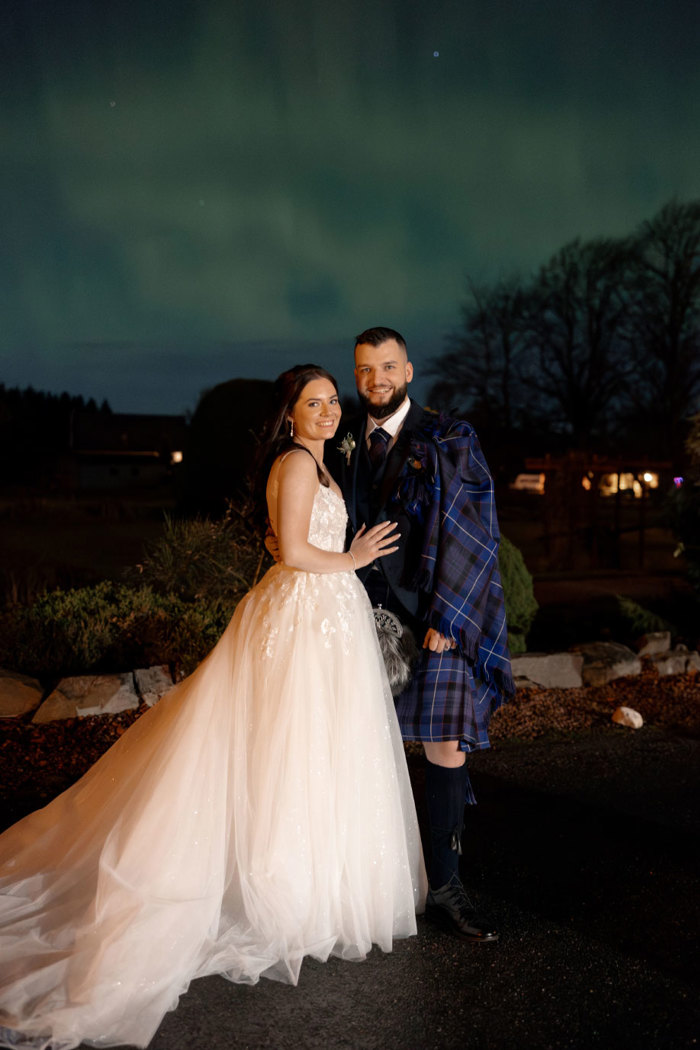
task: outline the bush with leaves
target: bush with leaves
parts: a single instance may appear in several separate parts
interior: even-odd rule
[[[121,671],[164,662],[189,673],[209,651],[220,637],[237,603],[201,599],[187,603],[175,595],[160,595],[148,587],[136,588],[104,581],[95,586],[71,590],[57,590],[43,595],[29,607],[15,606],[4,610],[0,616],[0,665],[49,681],[65,675]]]
[[[499,565],[504,592],[508,627],[508,643],[512,654],[525,652],[527,635],[539,607],[534,595],[532,576],[528,571],[521,553],[507,538],[502,536],[499,551]]]
[[[634,641],[643,635],[655,632],[669,632],[672,636],[677,633],[676,627],[662,616],[626,596],[617,595],[616,599],[620,621],[620,627],[617,634],[626,641]]]
[[[129,572],[130,581],[152,587],[157,593],[174,595],[185,601],[200,600],[229,602],[240,599],[255,583],[270,560],[252,527],[244,509],[237,509],[229,502],[225,516],[219,520],[202,519],[180,520],[166,516],[162,537],[146,548],[142,563]]]
[[[686,449],[689,465],[682,487],[674,492],[670,500],[670,516],[673,529],[678,541],[675,555],[682,558],[685,564],[688,578],[696,593],[700,598],[700,412],[691,418],[690,425],[686,440]]]
[[[230,516],[221,522],[167,520],[163,538],[151,546],[129,585],[105,581],[93,586],[45,593],[29,606],[14,605],[0,612],[0,665],[40,678],[47,684],[67,675],[116,672],[164,662],[189,674],[216,644],[241,598],[262,570],[263,560],[259,543],[244,519]],[[509,624],[509,639],[513,652],[524,651],[527,632],[537,609],[530,576],[519,552],[507,539],[501,541],[500,560]]]

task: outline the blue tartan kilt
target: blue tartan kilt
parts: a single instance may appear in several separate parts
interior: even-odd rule
[[[410,685],[396,698],[396,710],[403,739],[415,741],[437,741],[459,740],[461,750],[468,752],[489,747],[488,728],[492,713],[500,704],[500,698],[494,695],[494,691],[475,677],[467,660],[455,649],[439,654],[422,648]]]

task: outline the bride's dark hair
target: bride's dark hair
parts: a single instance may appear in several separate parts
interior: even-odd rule
[[[275,381],[273,389],[273,411],[264,428],[260,445],[254,461],[251,482],[254,498],[254,517],[258,529],[264,533],[267,521],[266,486],[270,469],[275,459],[284,452],[301,446],[290,436],[289,417],[303,390],[308,383],[316,379],[327,379],[338,393],[338,385],[334,377],[322,367],[313,364],[295,365],[281,374]],[[326,475],[317,463],[316,468],[320,483],[327,487],[329,483]]]

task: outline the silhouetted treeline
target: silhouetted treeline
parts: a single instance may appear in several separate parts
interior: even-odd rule
[[[179,509],[186,513],[201,513],[215,516],[222,513],[231,498],[238,502],[247,489],[249,477],[264,424],[271,412],[273,383],[264,380],[234,379],[219,384],[201,395],[191,421],[183,465],[182,491]]]
[[[655,458],[681,457],[688,416],[696,408],[700,391],[700,201],[671,202],[627,238],[574,241],[561,248],[530,280],[515,279],[484,287],[470,286],[460,329],[449,338],[445,353],[433,360],[431,371],[437,378],[428,401],[433,407],[463,410],[492,447],[528,454],[579,448],[600,453],[634,451]]]
[[[72,420],[76,412],[111,413],[111,408],[106,400],[99,407],[93,397],[86,400],[81,396],[74,396],[65,392],[58,395],[37,391],[32,388],[8,388],[0,382],[0,482],[6,484],[33,484],[43,482],[52,473],[57,459],[71,447]]]

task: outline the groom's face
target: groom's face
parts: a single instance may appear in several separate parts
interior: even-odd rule
[[[357,345],[355,349],[355,375],[358,394],[366,409],[373,418],[380,420],[391,416],[404,401],[407,395],[407,386],[413,378],[413,368],[407,357],[406,350],[395,339],[389,339],[377,346],[365,343]]]

